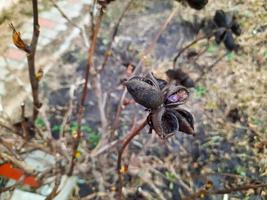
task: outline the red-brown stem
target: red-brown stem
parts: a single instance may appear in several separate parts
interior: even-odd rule
[[[37,0],[32,0],[33,12],[33,32],[32,39],[30,47],[31,50],[29,54],[27,55],[28,67],[30,82],[32,90],[33,102],[33,113],[32,117],[33,121],[37,118],[39,110],[38,112],[38,108],[39,109],[41,105],[39,101],[38,92],[38,81],[35,77],[35,59],[36,47],[38,42],[39,34],[38,12],[38,4]]]
[[[102,19],[104,14],[102,8],[97,22],[95,26],[92,34],[91,43],[90,47],[88,51],[88,59],[87,66],[84,79],[85,79],[85,83],[84,84],[81,98],[78,110],[77,123],[77,136],[74,140],[73,145],[73,149],[71,162],[70,169],[68,173],[69,177],[70,176],[72,175],[75,164],[76,159],[75,158],[76,152],[78,148],[80,142],[81,136],[81,123],[83,116],[84,111],[84,107],[87,95],[88,89],[88,85],[90,69],[93,67],[93,60],[96,44],[97,37],[99,32]]]
[[[186,50],[198,42],[204,39],[208,39],[208,40],[213,36],[217,33],[216,32],[223,30],[225,30],[225,28],[220,28],[218,29],[217,29],[209,34],[210,35],[203,35],[198,37],[194,40],[181,49],[180,49],[176,55],[173,60],[173,69],[175,69],[176,63],[178,59],[185,50]]]
[[[119,150],[118,152],[117,169],[118,176],[119,180],[118,193],[118,199],[121,200],[122,198],[122,190],[123,182],[122,178],[121,167],[122,155],[125,149],[133,138],[140,133],[140,131],[147,125],[147,121],[145,118],[142,123],[140,125],[129,132],[122,141],[122,145]]]

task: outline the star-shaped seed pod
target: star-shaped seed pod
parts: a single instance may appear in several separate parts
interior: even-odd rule
[[[149,125],[151,129],[154,129],[156,133],[161,137],[159,138],[165,139],[177,133],[182,132],[189,134],[194,134],[194,122],[193,117],[191,113],[183,109],[179,108],[179,106],[187,101],[189,97],[189,91],[184,87],[171,84],[169,86],[165,80],[155,78],[152,73],[150,73],[144,77],[136,76],[127,81],[126,86],[128,91],[136,102],[142,105],[148,109],[150,113],[147,120]]]
[[[241,30],[240,26],[236,21],[235,17],[233,15],[227,14],[222,10],[217,10],[216,12],[213,20],[215,24],[218,28],[223,28],[225,29],[220,29],[216,32],[215,36],[215,40],[217,44],[221,44],[219,43],[223,42],[226,48],[230,51],[236,50],[237,49],[237,45],[235,43],[233,35],[240,36],[241,34]]]

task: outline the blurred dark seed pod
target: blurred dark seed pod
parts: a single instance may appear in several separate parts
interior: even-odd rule
[[[114,0],[98,0],[98,2],[101,6],[105,7],[110,3],[113,1],[116,1]]]
[[[125,83],[128,91],[137,103],[142,105],[147,108],[152,109],[157,109],[163,102],[163,96],[159,88],[156,84],[153,79],[148,78],[144,77],[134,77]]]
[[[191,8],[195,8],[193,9],[199,10],[205,7],[205,6],[208,2],[208,0],[187,0],[188,3]]]
[[[215,34],[215,42],[218,44],[220,44],[223,40],[225,36],[225,30],[218,30]]]
[[[166,75],[171,79],[176,80],[178,84],[182,85],[188,88],[194,87],[194,85],[195,85],[193,80],[191,79],[189,75],[180,69],[170,69],[166,71]]]
[[[224,39],[224,44],[227,50],[228,49],[230,51],[236,50],[237,47],[234,41],[233,35],[232,35],[231,31],[226,31]]]
[[[188,111],[184,109],[178,108],[177,107],[176,112],[177,112],[185,118],[190,125],[193,130],[194,128],[194,119],[192,114]]]
[[[167,109],[163,107],[161,107],[161,108],[154,112],[154,114],[152,111],[152,116],[151,118],[154,130],[161,138],[166,138],[176,133],[178,133],[179,127],[179,123],[177,118],[175,114],[172,110]]]
[[[161,90],[167,85],[167,81],[164,81],[166,80],[156,78],[157,81],[160,89]]]
[[[225,13],[223,10],[216,10],[216,12],[213,20],[218,27],[227,27],[229,22],[229,17],[228,19]]]
[[[188,100],[189,96],[189,92],[185,87],[181,86],[176,86],[172,85],[165,91],[163,92],[165,93],[164,102],[165,106],[170,107],[180,105],[184,103]]]
[[[194,128],[194,121],[193,117],[191,113],[183,109],[176,109],[176,111],[175,113],[179,123],[179,131],[180,131],[187,134],[194,135],[195,135]]]
[[[231,27],[231,29],[235,35],[240,36],[242,32],[242,31],[239,24],[238,23],[234,21]]]

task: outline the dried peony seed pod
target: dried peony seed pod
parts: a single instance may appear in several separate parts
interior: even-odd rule
[[[189,92],[185,87],[181,86],[175,86],[171,85],[165,92],[165,100],[164,102],[165,106],[169,107],[171,106],[175,106],[183,104],[187,101],[189,96]]]
[[[191,8],[195,8],[193,9],[199,10],[205,7],[205,6],[208,2],[208,0],[187,0],[188,3]]]
[[[184,109],[179,108],[174,111],[176,111],[176,115],[178,119],[179,123],[179,128],[180,126],[179,131],[180,131],[185,133],[194,135],[195,134],[194,131],[194,119],[191,113]]]
[[[237,47],[234,41],[233,35],[232,35],[231,31],[226,31],[225,33],[224,40],[224,44],[226,48],[230,51],[232,51],[236,49]]]
[[[160,107],[163,102],[163,96],[157,82],[151,73],[145,77],[134,77],[130,79],[130,80],[126,82],[126,86],[128,91],[136,102],[140,104],[149,109],[156,109]]]
[[[232,32],[236,35],[239,36],[241,35],[242,31],[240,25],[235,21],[234,21],[231,27]]]
[[[172,110],[161,107],[161,108],[151,113],[151,119],[153,128],[158,135],[163,139],[165,139],[173,135],[179,131],[179,122],[175,114]]]

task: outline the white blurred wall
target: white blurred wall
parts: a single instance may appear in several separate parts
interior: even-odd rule
[[[20,0],[0,0],[0,16],[4,10],[9,8],[13,5],[19,1]]]

